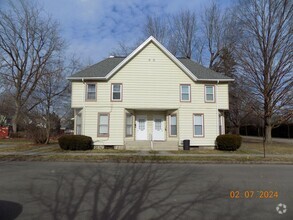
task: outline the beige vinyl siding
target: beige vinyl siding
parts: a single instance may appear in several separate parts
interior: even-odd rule
[[[88,107],[83,111],[84,115],[84,134],[93,137],[94,145],[124,145],[124,116],[125,112],[123,108],[119,108],[101,107],[97,109],[98,108],[92,107]],[[99,137],[97,136],[98,128],[98,113],[109,113],[109,137]]]
[[[218,91],[216,91],[218,95],[217,94],[218,107],[219,109],[228,110],[229,108],[229,98],[228,89],[228,85],[227,83],[225,84],[219,84],[217,89],[216,90]]]
[[[84,105],[85,97],[85,87],[84,83],[80,82],[72,82],[71,84],[72,88],[71,101],[71,107],[73,108],[82,107]]]
[[[91,136],[94,140],[96,145],[123,145],[125,140],[131,140],[135,138],[135,125],[133,137],[125,138],[125,109],[135,109],[135,115],[139,109],[143,111],[153,110],[167,113],[177,110],[177,120],[178,124],[177,137],[169,137],[168,132],[168,127],[165,131],[166,139],[176,139],[181,141],[184,139],[191,139],[191,145],[213,145],[218,131],[217,121],[218,119],[218,109],[228,109],[228,84],[215,84],[218,88],[215,87],[216,99],[216,103],[205,103],[204,96],[204,87],[205,83],[193,81],[154,44],[150,43],[111,78],[107,81],[97,81],[97,101],[93,102],[84,102],[85,92],[85,85],[81,82],[72,82],[72,107],[76,108],[79,107],[84,107],[84,134]],[[97,122],[98,112],[110,112],[109,138],[97,138]],[[204,113],[205,125],[204,123],[205,135],[203,138],[193,138],[193,113]],[[123,92],[122,102],[111,102],[111,83],[122,83]],[[180,84],[191,84],[191,102],[180,102]],[[148,119],[148,135],[152,130],[152,122]],[[164,126],[168,126],[168,121],[167,119]]]
[[[218,114],[216,110],[217,109],[211,109],[195,108],[197,109],[189,108],[181,108],[179,111],[179,125],[180,139],[181,143],[184,139],[189,139],[192,146],[214,146],[216,137],[218,136],[218,130],[219,130],[217,126],[216,121],[218,118]],[[204,136],[202,137],[194,137],[193,132],[193,114],[203,114],[204,116]]]

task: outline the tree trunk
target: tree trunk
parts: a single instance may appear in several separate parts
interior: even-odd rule
[[[45,144],[49,144],[50,138],[51,123],[49,122],[51,122],[50,119],[49,108],[47,109],[46,120],[46,139]],[[50,106],[49,104],[48,106]]]
[[[16,107],[12,122],[13,133],[15,133],[13,134],[17,133],[18,128],[19,118],[20,108],[18,104],[16,104]]]
[[[271,124],[267,124],[266,126],[265,133],[266,139],[266,143],[270,143],[268,144],[272,143],[272,138],[271,134],[272,128]]]
[[[240,131],[240,126],[235,126],[234,130],[235,134],[239,135]]]

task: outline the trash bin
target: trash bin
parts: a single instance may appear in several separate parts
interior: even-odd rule
[[[183,150],[190,150],[190,140],[189,140],[185,139],[187,140],[183,140]]]

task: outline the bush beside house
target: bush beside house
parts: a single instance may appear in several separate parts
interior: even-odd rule
[[[226,134],[224,135],[219,135],[216,139],[216,147],[218,150],[229,151],[235,151],[240,148],[241,144],[242,144],[242,140],[241,136],[232,134]]]
[[[58,139],[59,146],[64,150],[89,150],[93,149],[93,142],[91,137],[82,135],[64,135]]]

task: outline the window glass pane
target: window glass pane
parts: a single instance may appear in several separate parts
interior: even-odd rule
[[[100,125],[108,125],[108,115],[100,115]]]
[[[95,99],[95,93],[88,93],[87,99]]]
[[[132,118],[133,118],[132,115],[127,114],[126,119],[126,124],[131,125],[132,125],[132,121],[133,123]]]
[[[114,92],[113,93],[113,100],[120,100],[120,93]]]
[[[189,100],[189,94],[182,94],[182,100]]]
[[[95,84],[88,84],[88,92],[95,92]]]
[[[155,119],[155,130],[160,131],[161,129],[161,128],[162,122],[161,124],[162,120],[160,119]]]
[[[99,133],[102,134],[108,134],[108,125],[100,125],[100,127],[99,125],[100,129]]]
[[[195,135],[202,135],[202,126],[200,125],[195,125],[194,127]]]
[[[96,97],[96,85],[94,84],[87,84],[87,99],[95,99]]]
[[[139,126],[139,130],[144,131],[145,129],[145,119],[140,119],[138,120]]]
[[[133,135],[132,134],[132,125],[127,125],[126,128],[126,134],[129,136]]]
[[[177,135],[177,126],[175,125],[171,125],[171,135]]]
[[[209,94],[213,94],[213,86],[206,86],[206,93]]]
[[[207,94],[206,96],[206,100],[211,101],[213,101],[214,97],[213,99],[213,94]]]
[[[132,136],[133,126],[133,116],[130,114],[126,114],[126,135],[128,136]]]
[[[202,125],[202,115],[195,115],[194,118],[194,125]]]
[[[118,84],[113,84],[113,91],[116,92],[120,92],[120,86],[122,85]]]
[[[182,93],[189,93],[189,86],[187,85],[183,85],[181,86],[182,88],[181,92],[182,90]]]
[[[172,115],[171,118],[171,125],[176,125],[177,124],[176,115]]]

